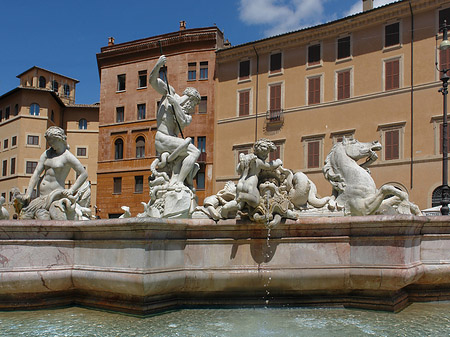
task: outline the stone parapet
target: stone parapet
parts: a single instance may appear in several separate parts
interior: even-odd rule
[[[238,220],[215,221],[198,219],[178,220],[147,218],[136,218],[70,222],[64,221],[0,221],[0,310],[52,307],[59,305],[82,305],[139,314],[146,314],[180,306],[218,305],[222,306],[287,305],[345,306],[398,311],[413,301],[450,300],[450,217],[378,216],[361,217],[309,218],[285,222],[270,231],[261,225]]]

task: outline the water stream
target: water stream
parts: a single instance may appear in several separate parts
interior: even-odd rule
[[[240,336],[346,336],[448,336],[450,332],[450,302],[438,303],[415,303],[399,313],[337,308],[305,308],[213,309],[183,309],[145,318],[74,307],[64,309],[28,311],[0,312],[0,336],[84,336]]]

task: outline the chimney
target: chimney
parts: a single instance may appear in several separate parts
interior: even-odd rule
[[[113,37],[109,37],[108,40],[108,46],[110,46],[114,45],[114,43],[115,39]]]
[[[180,25],[179,29],[180,31],[185,30],[186,30],[186,21],[182,20],[184,21],[180,21]]]
[[[363,12],[373,9],[373,0],[362,0],[363,4]]]

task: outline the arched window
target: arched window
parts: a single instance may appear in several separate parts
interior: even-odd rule
[[[18,104],[16,104],[14,110],[14,116],[17,116],[19,113],[19,108]]]
[[[70,95],[70,86],[67,84],[65,84],[64,87],[64,95],[65,97],[69,97]]]
[[[83,118],[79,120],[78,127],[81,130],[86,130],[87,128],[87,120]]]
[[[45,77],[41,76],[39,78],[39,88],[45,88],[46,86],[46,81]]]
[[[438,186],[432,193],[432,207],[440,206],[441,205],[442,195],[442,186]]]
[[[116,140],[114,144],[115,144],[115,160],[123,159],[123,140],[119,138],[119,139]]]
[[[54,92],[58,92],[59,85],[57,81],[55,80],[53,80],[52,83],[52,89]]]
[[[144,158],[145,156],[145,141],[144,137],[140,136],[136,139],[136,158]]]
[[[40,108],[39,104],[35,103],[34,103],[30,105],[30,115],[39,116],[40,112]]]

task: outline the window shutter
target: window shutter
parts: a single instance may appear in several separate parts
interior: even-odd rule
[[[399,159],[399,130],[393,130],[391,131],[386,131],[385,134],[385,160]]]
[[[308,142],[308,168],[314,168],[319,167],[319,141],[310,141],[312,142]]]
[[[308,104],[313,104],[320,103],[320,77],[315,77],[317,78],[313,78],[309,79],[308,91]]]
[[[277,111],[281,110],[281,85],[272,85],[274,86],[270,86],[270,110],[273,111]]]
[[[239,92],[239,116],[244,116],[249,115],[249,91]]]

